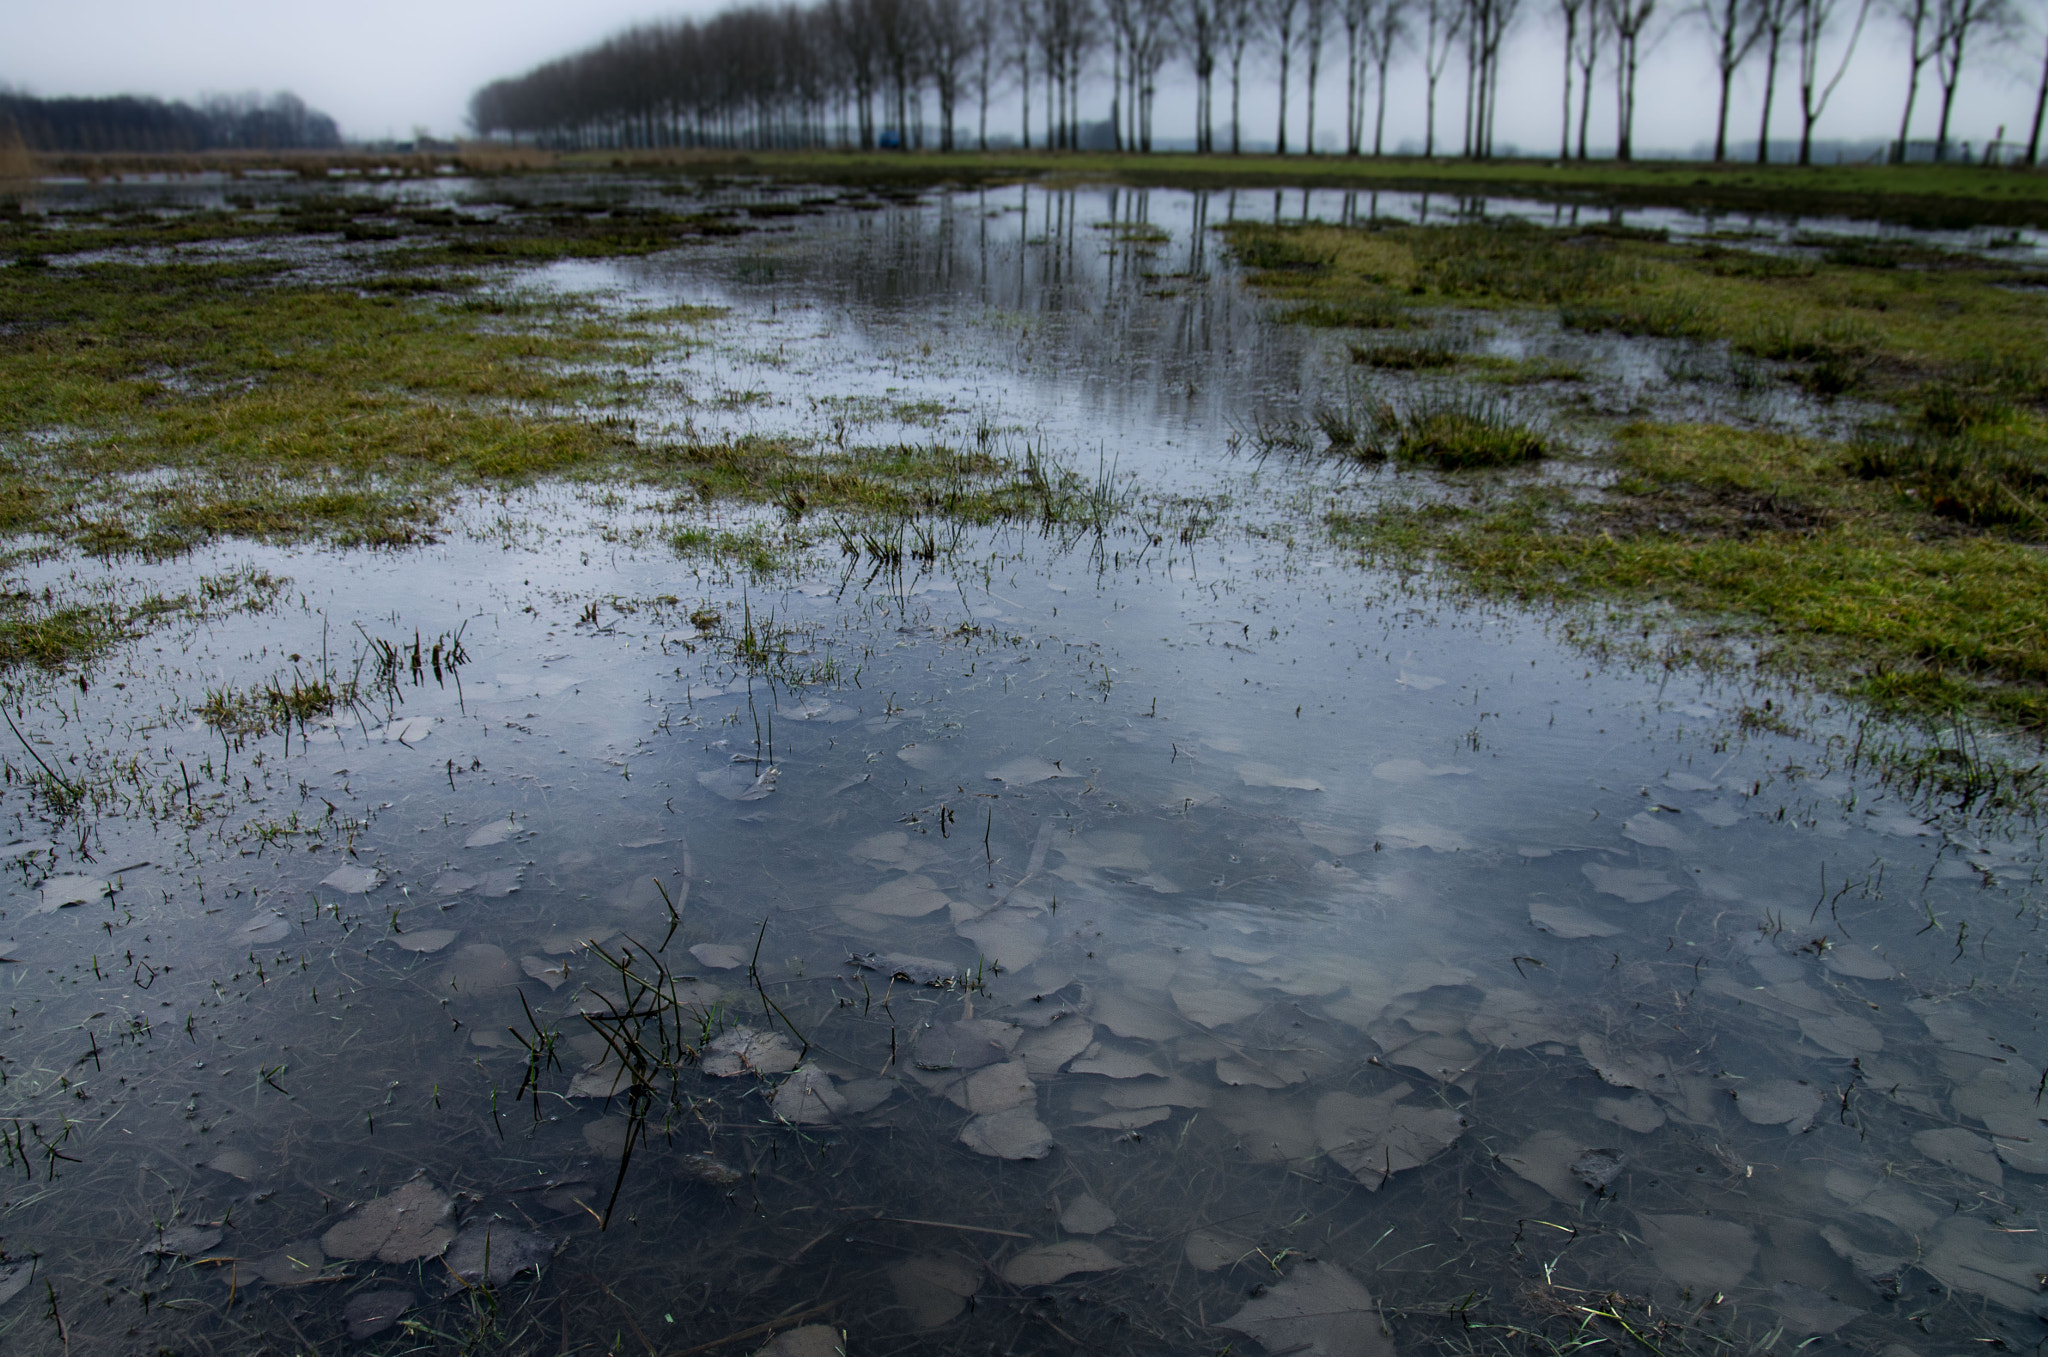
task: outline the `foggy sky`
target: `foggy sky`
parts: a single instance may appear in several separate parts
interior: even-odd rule
[[[287,0],[0,0],[0,81],[37,95],[142,93],[189,100],[204,94],[289,89],[336,119],[350,138],[409,137],[417,126],[447,138],[464,134],[467,99],[476,86],[574,49],[638,20],[716,10],[712,3],[661,4],[658,0],[359,0],[343,5]],[[1639,154],[1687,150],[1712,138],[1714,70],[1696,28],[1663,28],[1641,74],[1636,133]],[[1560,122],[1561,49],[1544,0],[1527,0],[1503,70],[1497,146],[1555,152]],[[2025,138],[2040,66],[2040,35],[1986,41],[1959,92],[1952,136],[1979,144],[2006,123],[2008,138]],[[1905,82],[1904,46],[1890,17],[1874,10],[1849,73],[1816,130],[1821,139],[1895,136]],[[1388,150],[1423,134],[1423,80],[1398,65],[1390,86]],[[1343,65],[1333,43],[1318,98],[1318,149],[1340,150]],[[1192,135],[1192,81],[1182,67],[1161,91],[1156,132],[1167,139]],[[1247,61],[1245,112],[1246,137],[1269,143],[1274,131],[1274,94],[1263,62],[1255,78]],[[1760,65],[1740,77],[1730,137],[1754,145],[1762,82]],[[1462,102],[1455,59],[1439,94],[1439,144],[1456,149]],[[1796,137],[1799,119],[1789,66],[1781,72],[1773,139]],[[1615,117],[1611,86],[1603,80],[1595,93],[1593,139],[1611,146]],[[1935,110],[1929,63],[1914,135],[1932,136]],[[1302,142],[1303,102],[1298,65],[1290,116],[1290,146]],[[1007,95],[991,115],[991,130],[1014,131],[1017,102]],[[1109,90],[1105,80],[1084,102],[1084,117],[1104,116]],[[1216,106],[1227,117],[1228,88],[1219,72]],[[1218,118],[1218,145],[1226,145],[1227,124]]]

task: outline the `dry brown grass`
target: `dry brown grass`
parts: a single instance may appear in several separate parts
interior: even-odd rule
[[[469,173],[488,174],[542,170],[554,168],[558,162],[557,154],[542,148],[486,141],[468,141],[460,143],[453,159],[458,167]]]
[[[0,127],[0,201],[9,200],[22,196],[31,188],[37,177],[39,168],[36,158],[25,144],[16,128],[10,123]]]

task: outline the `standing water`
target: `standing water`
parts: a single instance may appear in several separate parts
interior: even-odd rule
[[[1031,529],[912,517],[892,537],[805,523],[811,546],[772,562],[673,549],[678,507],[628,487],[556,486],[469,504],[442,542],[397,553],[228,546],[160,566],[26,565],[21,588],[92,575],[113,590],[226,576],[267,580],[270,602],[136,642],[82,684],[48,688],[13,712],[34,762],[93,798],[64,817],[10,787],[7,861],[0,1334],[18,1352],[370,1351],[1326,1354],[1578,1348],[1918,1353],[2038,1345],[2047,1262],[2035,842],[1925,816],[1843,766],[1855,713],[1806,710],[1819,741],[1772,732],[1786,692],[1610,659],[1581,632],[1360,568],[1321,536],[1331,497],[1373,491],[1252,450],[1346,379],[1341,343],[1269,320],[1209,229],[1230,217],[1308,212],[1304,195],[1012,189],[828,209],[776,231],[633,261],[559,263],[507,281],[625,306],[718,305],[726,314],[658,365],[639,436],[995,449],[1079,476],[1090,512]],[[203,720],[205,698],[302,672],[354,677],[360,700],[334,718],[266,735]],[[1508,326],[1488,344],[1569,354],[1616,407],[1663,402],[1652,343]],[[684,521],[705,533],[790,541],[789,513],[706,508]],[[1418,213],[1331,198],[1321,216]]]

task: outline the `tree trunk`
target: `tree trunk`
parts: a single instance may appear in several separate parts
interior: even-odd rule
[[[1426,114],[1425,159],[1433,156],[1436,101],[1435,97],[1437,84],[1440,76],[1425,73],[1428,87],[1426,100],[1427,108]]]
[[[1386,64],[1383,60],[1379,67],[1378,97],[1373,154],[1377,158],[1383,154],[1383,138],[1387,96]]]
[[[1241,155],[1240,121],[1241,91],[1241,52],[1233,59],[1231,79],[1231,155]]]
[[[1631,129],[1629,123],[1629,106],[1628,93],[1629,77],[1633,68],[1632,43],[1627,36],[1617,33],[1616,64],[1617,132],[1616,160],[1625,162],[1631,159]]]
[[[1279,74],[1279,114],[1275,154],[1283,156],[1287,154],[1286,123],[1291,47],[1291,35],[1283,34]]]
[[[1361,128],[1359,117],[1359,92],[1358,88],[1359,62],[1358,40],[1355,23],[1347,23],[1346,48],[1347,54],[1345,123],[1346,131],[1346,155],[1353,157],[1358,156]]]
[[[1312,47],[1309,56],[1307,87],[1307,120],[1304,136],[1304,153],[1311,157],[1315,154],[1314,147],[1316,98],[1319,69],[1319,51]]]
[[[1726,15],[1727,25],[1722,34],[1722,49],[1719,64],[1720,83],[1714,161],[1718,164],[1726,162],[1727,125],[1729,120],[1732,79],[1736,62],[1734,51],[1736,26],[1742,19],[1733,0],[1728,0]]]
[[[1122,41],[1120,33],[1115,42],[1112,59],[1112,96],[1109,119],[1112,129],[1112,150],[1120,152],[1124,147],[1120,100],[1124,82],[1124,70]]]
[[[1920,36],[1925,17],[1926,0],[1915,0],[1909,31],[1909,79],[1894,159],[1899,163],[1904,163],[1905,149],[1909,139],[1910,122],[1914,111],[1923,59],[1920,48]]]
[[[2040,83],[2027,151],[2027,165],[2032,166],[2038,164],[2039,146],[2043,129],[2044,113],[2048,113],[2048,51],[2044,51],[2042,78]]]
[[[1575,47],[1578,10],[1565,11],[1564,70],[1560,159],[1569,159],[1571,148],[1572,97],[1573,74],[1575,63]]]
[[[1763,100],[1757,156],[1757,164],[1768,164],[1768,135],[1778,67],[1781,30],[1774,29],[1770,32],[1767,49],[1767,74]]]

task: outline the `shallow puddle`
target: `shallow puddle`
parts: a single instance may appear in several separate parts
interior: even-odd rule
[[[1787,694],[1594,660],[1557,625],[1454,603],[1339,560],[1319,535],[1324,472],[1252,454],[1259,429],[1302,414],[1345,368],[1334,338],[1268,324],[1207,236],[1226,195],[1003,190],[805,218],[787,231],[629,263],[558,264],[528,281],[621,299],[729,306],[709,342],[665,361],[647,428],[1038,448],[1089,478],[1112,511],[1100,532],[912,525],[895,554],[821,527],[798,568],[761,579],[669,551],[670,514],[633,496],[550,490],[472,506],[444,543],[399,554],[233,548],[110,578],[158,584],[249,566],[291,580],[275,606],[144,640],[92,677],[16,708],[34,760],[100,799],[55,829],[7,790],[5,1187],[0,1332],[20,1352],[333,1348],[637,1351],[922,1352],[1348,1353],[1572,1344],[1929,1352],[2038,1342],[2048,1133],[2042,1122],[2037,842],[1929,818],[1846,770],[1855,713],[1814,713],[1823,743],[1775,737],[1755,717]],[[197,719],[206,692],[300,672],[377,673],[389,681],[344,719],[240,741]],[[1499,342],[1577,347],[1603,400],[1672,402],[1651,345],[1567,337],[1546,327]],[[1793,423],[1826,413],[1786,403],[1756,417]],[[718,527],[780,518],[708,509]]]

